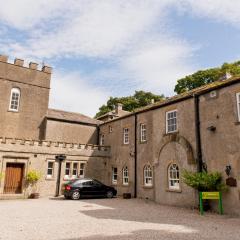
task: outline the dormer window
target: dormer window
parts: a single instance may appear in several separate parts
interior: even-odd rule
[[[18,112],[19,111],[20,95],[20,89],[18,88],[12,88],[11,91],[10,102],[9,106],[9,110],[12,111]]]

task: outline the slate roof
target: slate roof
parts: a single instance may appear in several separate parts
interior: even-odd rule
[[[213,91],[213,90],[221,88],[232,85],[236,83],[240,83],[240,76],[236,76],[230,78],[226,80],[220,80],[194,89],[174,96],[157,102],[144,107],[138,108],[136,109],[132,112],[123,116],[107,121],[106,123],[127,117],[136,114],[134,113],[139,113],[159,108],[168,105],[172,104],[179,101],[194,97],[194,95],[201,95],[205,93]]]
[[[97,120],[82,114],[78,113],[70,112],[54,109],[48,109],[46,117],[47,119],[58,120],[68,122],[83,123],[93,125],[97,125],[103,122]]]

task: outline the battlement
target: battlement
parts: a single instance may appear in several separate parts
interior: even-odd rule
[[[0,62],[9,64],[14,65],[20,67],[27,68],[33,70],[35,70],[40,71],[44,73],[51,74],[52,72],[52,68],[46,65],[42,65],[41,69],[39,70],[39,65],[38,63],[30,62],[27,67],[24,66],[24,60],[16,58],[15,57],[14,63],[9,62],[8,60],[8,56],[4,55],[0,55]]]
[[[109,156],[110,152],[110,146],[104,146],[88,144],[73,143],[63,142],[47,141],[43,140],[43,141],[39,140],[23,139],[0,137],[0,149],[1,151],[28,152],[46,154],[64,154],[88,156]]]

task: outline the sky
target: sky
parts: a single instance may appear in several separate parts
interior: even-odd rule
[[[8,55],[11,62],[16,58],[24,59],[26,67],[30,61],[48,65],[53,67],[50,96],[50,107],[63,110],[83,113],[90,116],[94,116],[100,106],[105,103],[110,96],[125,96],[134,94],[135,90],[149,91],[167,96],[174,96],[174,90],[177,80],[200,69],[219,66],[225,62],[240,61],[240,0],[234,0],[112,0],[20,0],[0,0],[0,54]]]

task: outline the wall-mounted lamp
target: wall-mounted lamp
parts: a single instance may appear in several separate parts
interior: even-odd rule
[[[232,168],[231,169],[231,165],[227,165],[225,169],[225,173],[226,173],[228,177],[230,176]]]

